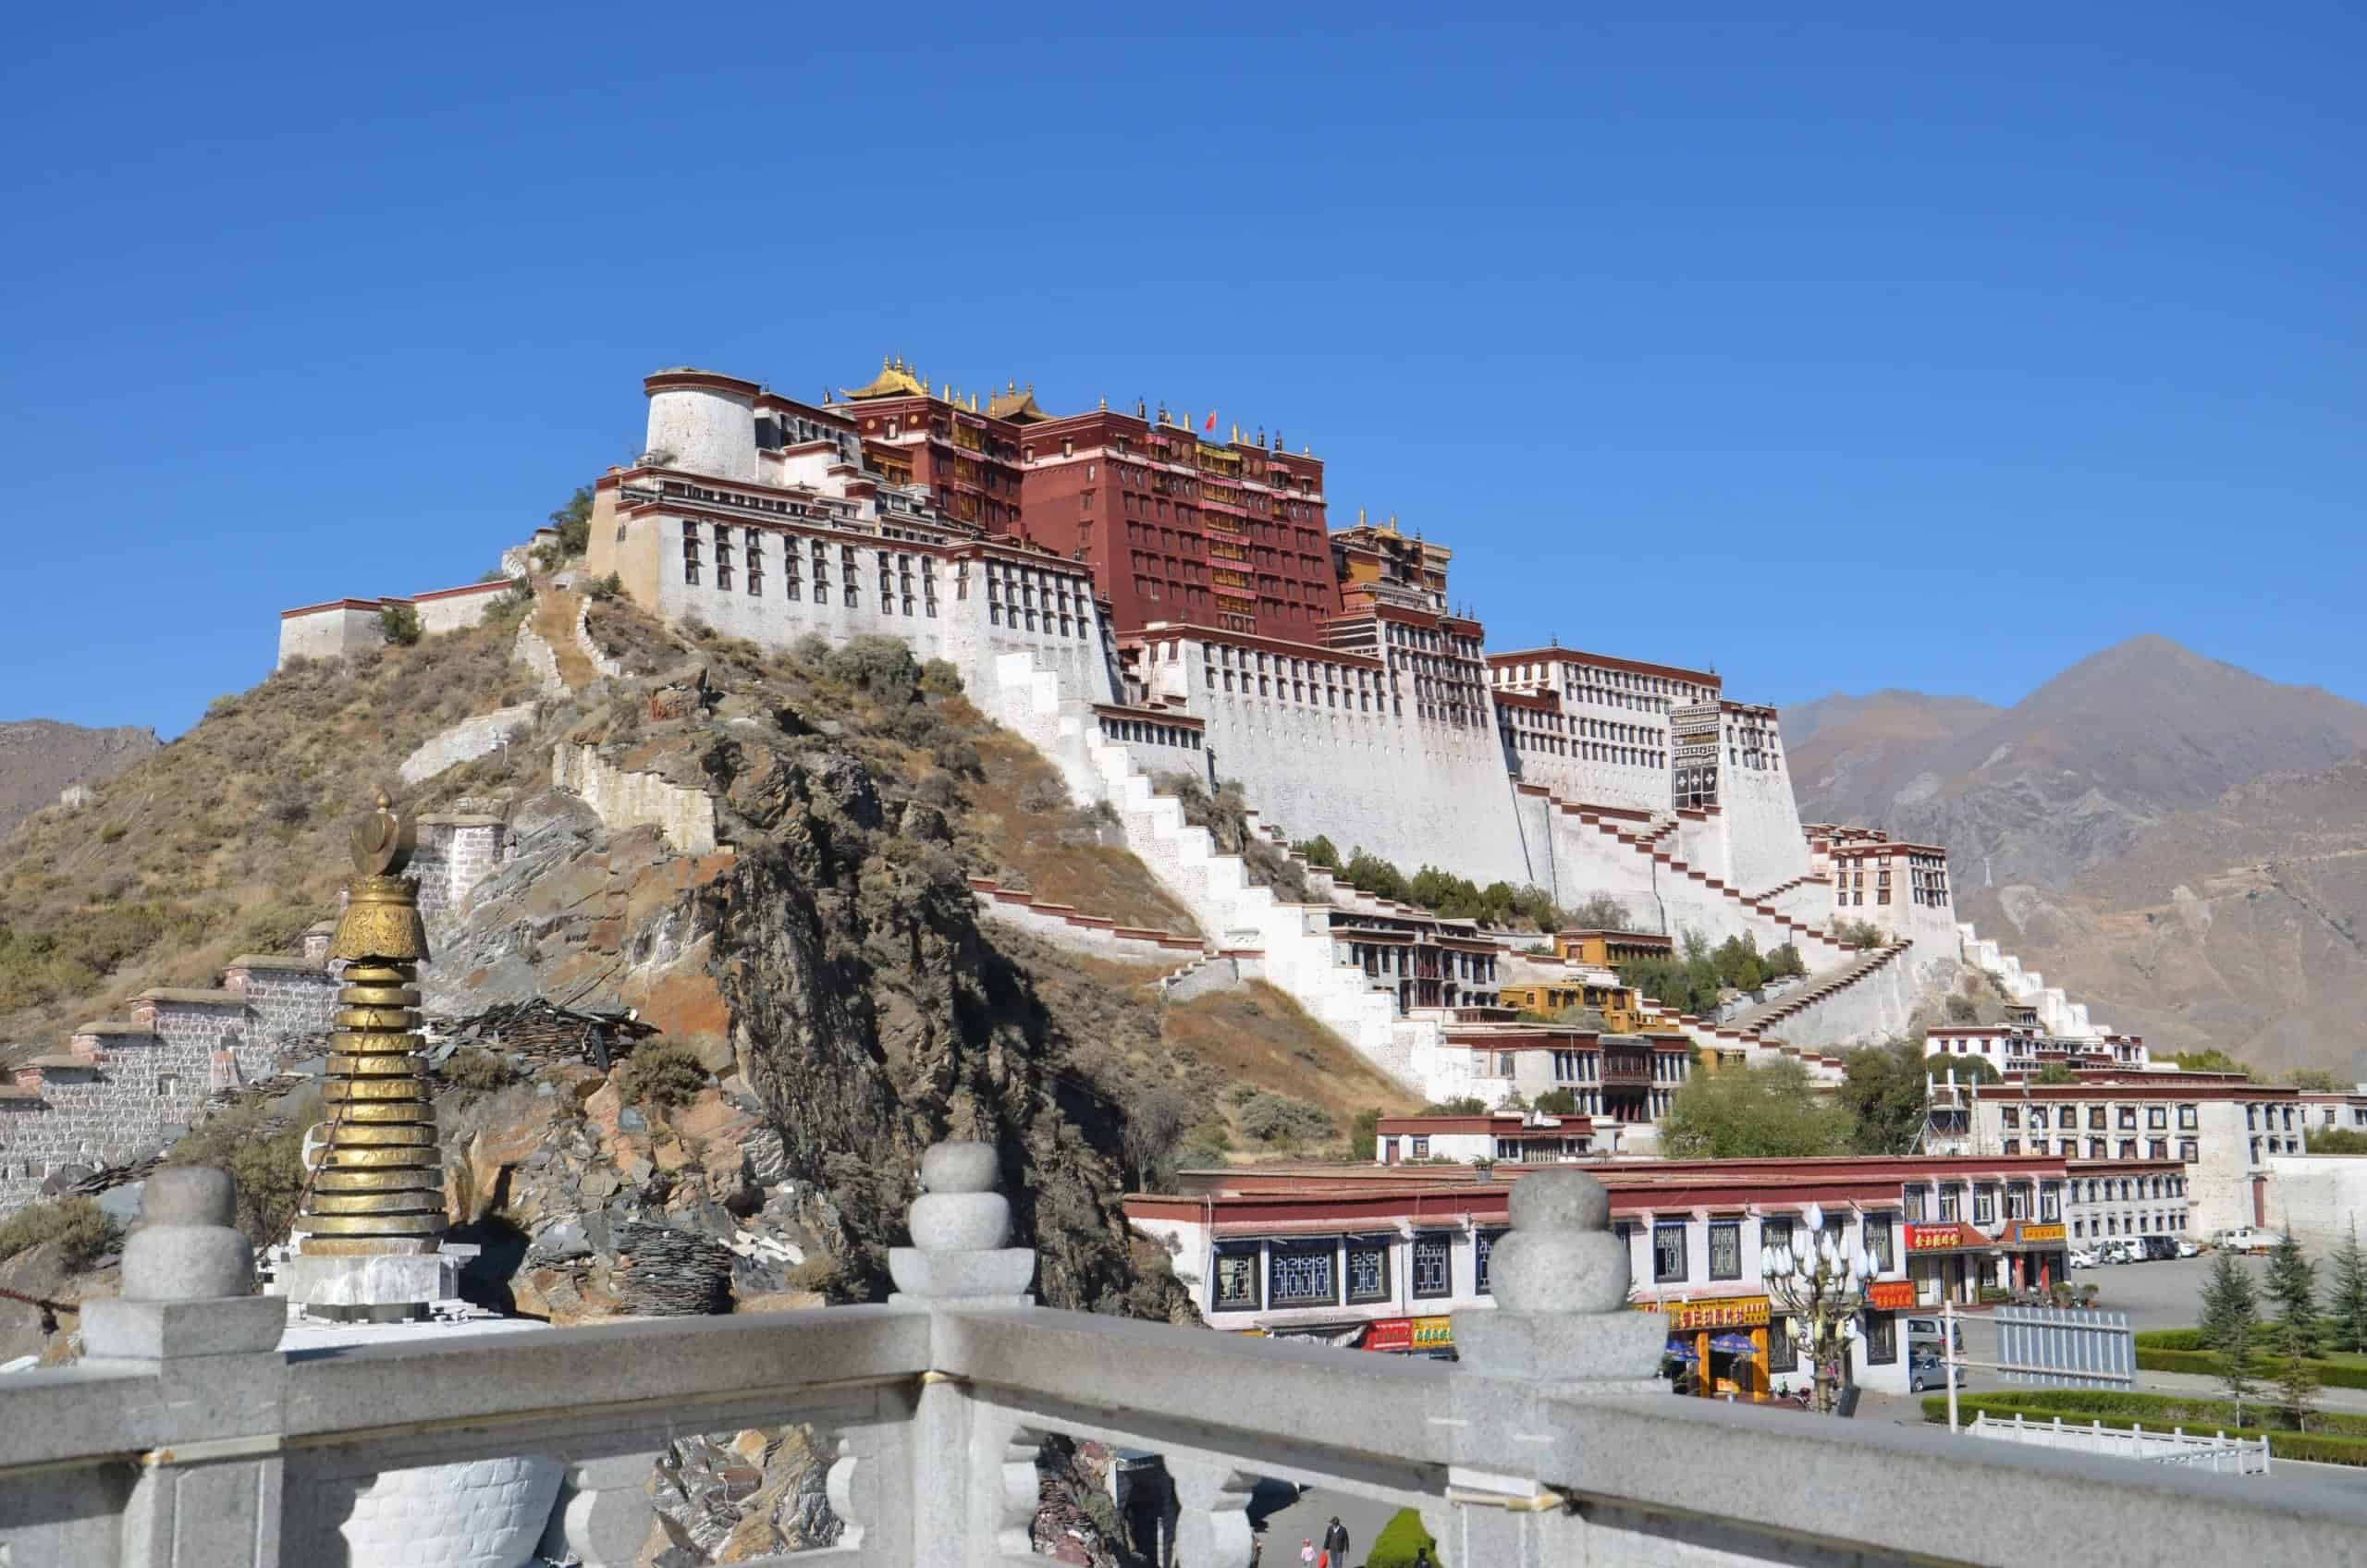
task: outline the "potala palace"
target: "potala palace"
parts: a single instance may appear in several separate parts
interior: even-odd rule
[[[959,668],[975,702],[1048,754],[1080,801],[1114,807],[1130,846],[1196,915],[1206,954],[1176,981],[1196,984],[1210,965],[1277,983],[1399,1078],[1436,1099],[1576,1087],[1582,1104],[1645,1125],[1686,1072],[1687,1044],[1731,1062],[1790,1053],[1830,1075],[1835,1048],[1894,1036],[1970,962],[2002,978],[2040,1035],[2126,1067],[2144,1055],[1956,922],[1944,850],[1798,819],[1775,709],[1729,697],[1719,674],[1564,646],[1489,651],[1482,621],[1449,605],[1449,547],[1389,521],[1330,526],[1322,461],[1261,432],[1222,439],[1167,408],[1049,415],[1027,389],[966,396],[890,359],[870,384],[811,403],[721,374],[678,368],[646,377],[646,450],[597,478],[585,579],[609,579],[652,613],[772,646],[886,633]],[[1372,898],[1308,867],[1309,902],[1280,901],[1154,785],[1177,771],[1240,782],[1262,832],[1280,844],[1320,837],[1397,864],[1543,889],[1562,908],[1615,900],[1625,933],[1674,944],[1689,933],[1796,949],[1809,974],[1700,1019],[1627,996],[1635,1035],[1597,1035],[1525,1019],[1501,1004],[1503,986],[1613,976],[1576,944],[1485,930]],[[334,654],[377,639],[377,600],[343,600],[285,613],[281,655]],[[990,912],[1139,951],[1155,933],[1133,936],[981,888]],[[583,777],[584,759],[560,756],[557,778],[580,792],[666,815],[633,781]],[[495,585],[411,600],[436,627],[464,622]],[[1879,929],[1879,946],[1844,944],[1844,921]],[[483,725],[458,750],[497,742]]]

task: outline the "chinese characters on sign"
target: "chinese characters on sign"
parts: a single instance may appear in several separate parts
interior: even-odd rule
[[[1672,1331],[1757,1327],[1768,1324],[1770,1317],[1770,1302],[1763,1294],[1692,1302],[1637,1303],[1638,1309],[1663,1314]]]
[[[1911,1309],[1915,1305],[1915,1282],[1909,1280],[1870,1282],[1865,1294],[1868,1305],[1877,1310],[1891,1311]]]
[[[1936,1224],[1932,1225],[1910,1225],[1907,1227],[1907,1246],[1909,1253],[1953,1250],[1968,1244],[1962,1226],[1957,1224]]]
[[[2066,1240],[2066,1227],[2060,1223],[2042,1223],[2023,1222],[2017,1225],[2016,1232],[2017,1242],[2023,1244],[2060,1243]]]

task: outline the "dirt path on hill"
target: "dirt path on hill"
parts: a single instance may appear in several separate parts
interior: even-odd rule
[[[531,625],[553,650],[560,678],[570,690],[582,690],[598,678],[598,672],[577,643],[575,632],[583,600],[572,591],[546,587],[538,591]]]

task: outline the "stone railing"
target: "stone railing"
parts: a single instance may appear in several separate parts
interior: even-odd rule
[[[0,1562],[31,1564],[523,1564],[536,1555],[593,1565],[696,1560],[665,1549],[653,1466],[673,1443],[703,1434],[804,1423],[830,1524],[828,1544],[794,1554],[844,1563],[1014,1568],[1032,1562],[1040,1449],[1056,1435],[1160,1456],[1174,1565],[1244,1568],[1252,1560],[1252,1488],[1266,1476],[1418,1512],[1456,1568],[1727,1564],[2021,1563],[2069,1550],[2089,1568],[2176,1561],[2352,1562],[2367,1499],[2303,1480],[2231,1477],[1884,1426],[1668,1397],[1652,1377],[1662,1344],[1658,1318],[1626,1310],[1626,1250],[1608,1231],[1604,1190],[1581,1171],[1534,1171],[1513,1189],[1513,1228],[1493,1251],[1494,1309],[1457,1315],[1455,1366],[1050,1310],[1028,1305],[1032,1254],[1012,1248],[991,1148],[949,1145],[929,1152],[910,1247],[890,1257],[900,1292],[885,1305],[509,1334],[417,1331],[374,1345],[288,1349],[279,1302],[251,1295],[227,1183],[184,1170],[150,1183],[146,1223],[126,1247],[123,1300],[88,1308],[80,1366],[9,1376],[0,1387]]]

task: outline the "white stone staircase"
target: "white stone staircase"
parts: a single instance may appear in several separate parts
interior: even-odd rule
[[[2045,986],[2042,973],[2025,970],[2017,957],[2003,952],[1995,941],[1980,937],[1971,923],[1958,923],[1963,962],[1995,977],[2014,1002],[2036,1008],[2040,1023],[2050,1035],[2061,1037],[2089,1039],[2103,1038],[2109,1031],[2091,1022],[2086,1005],[2071,1002],[2061,988]]]
[[[990,715],[1031,741],[1058,766],[1074,795],[1087,801],[1107,801],[1117,812],[1127,844],[1165,888],[1184,903],[1215,948],[1261,950],[1264,977],[1395,1078],[1418,1092],[1428,1092],[1432,1067],[1425,1056],[1443,1044],[1443,1029],[1431,1020],[1398,1018],[1394,991],[1371,980],[1359,967],[1338,961],[1329,931],[1330,902],[1289,903],[1251,881],[1244,856],[1220,851],[1208,831],[1185,822],[1180,802],[1157,792],[1123,746],[1105,742],[1085,702],[1062,694],[1059,679],[1024,652],[1000,655],[993,666],[995,691],[978,693]],[[1310,889],[1348,908],[1383,913],[1396,906],[1337,887],[1331,877],[1309,867]],[[1248,830],[1271,837],[1252,813]]]

